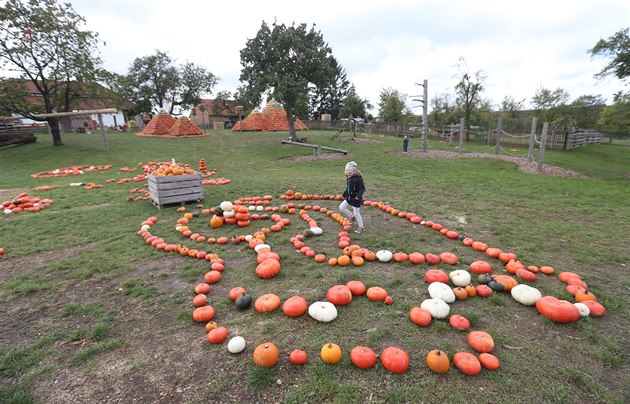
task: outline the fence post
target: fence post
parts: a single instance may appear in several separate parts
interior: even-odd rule
[[[495,155],[499,155],[500,153],[500,138],[502,130],[502,116],[499,116],[498,121],[498,123],[496,131],[497,135],[495,145]]]
[[[465,127],[465,118],[461,118],[460,122],[459,141],[459,146],[458,148],[460,155],[463,151],[464,147]]]
[[[540,143],[538,159],[537,165],[537,169],[538,173],[543,171],[544,157],[545,147],[547,138],[548,126],[548,122],[545,122],[543,125],[541,137],[541,143]]]
[[[529,163],[534,161],[533,153],[535,145],[535,138],[537,122],[537,117],[533,117],[530,136],[529,150],[528,153],[528,159]]]

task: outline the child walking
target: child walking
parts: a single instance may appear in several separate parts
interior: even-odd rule
[[[347,181],[346,189],[343,194],[344,199],[339,208],[344,215],[349,218],[351,223],[357,222],[358,226],[354,233],[363,233],[365,229],[360,210],[365,190],[362,174],[358,171],[356,162],[352,161],[346,164],[345,169],[346,183]],[[352,206],[352,213],[347,207]]]
[[[408,135],[404,135],[403,138],[403,151],[406,155],[408,148],[409,140]]]

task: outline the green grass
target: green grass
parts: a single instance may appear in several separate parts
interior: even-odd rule
[[[43,402],[61,386],[94,385],[94,400],[107,400],[97,394],[113,376],[108,370],[114,362],[128,378],[118,380],[125,396],[150,400],[141,375],[150,375],[151,385],[166,395],[180,388],[188,396],[165,396],[164,400],[209,402],[225,396],[243,402],[281,401],[288,402],[514,402],[572,402],[627,402],[628,323],[629,319],[627,270],[630,258],[626,235],[630,232],[630,148],[618,143],[587,146],[570,152],[546,150],[546,163],[578,171],[588,178],[566,178],[522,173],[514,163],[485,158],[432,159],[400,154],[400,138],[373,134],[367,139],[332,138],[332,132],[309,132],[309,142],[349,150],[348,157],[313,159],[311,149],[280,145],[287,133],[238,133],[211,130],[209,136],[197,139],[147,139],[128,133],[109,133],[110,152],[89,145],[81,135],[63,134],[64,147],[54,148],[48,135],[39,135],[37,143],[0,150],[0,180],[0,203],[24,192],[52,199],[53,204],[40,212],[0,215],[0,246],[8,252],[0,258],[0,316],[6,320],[0,342],[0,402]],[[341,193],[344,188],[343,167],[349,159],[357,162],[367,185],[366,197],[418,215],[492,246],[513,252],[527,265],[552,265],[557,271],[579,272],[608,311],[607,316],[560,326],[543,318],[532,308],[518,305],[508,293],[496,293],[486,299],[476,297],[452,303],[450,312],[466,316],[474,328],[492,333],[502,368],[470,379],[453,368],[444,376],[433,375],[426,367],[425,356],[433,348],[443,349],[450,355],[468,348],[465,332],[455,332],[444,319],[425,328],[410,323],[407,312],[428,297],[424,277],[428,265],[368,263],[360,267],[330,267],[303,256],[287,241],[307,226],[297,215],[283,215],[292,221],[281,232],[268,234],[268,242],[282,258],[282,272],[274,279],[262,280],[255,276],[255,255],[246,244],[199,244],[174,231],[174,223],[183,216],[172,205],[159,210],[145,201],[126,202],[133,188],[143,188],[143,182],[115,182],[139,174],[123,172],[119,168],[175,158],[196,168],[201,157],[231,184],[205,186],[204,208],[241,197],[271,195],[274,207],[286,202],[278,198],[288,190],[324,195]],[[353,279],[386,288],[396,301],[390,306],[356,296],[350,305],[338,308],[338,319],[326,324],[315,323],[310,317],[288,318],[279,311],[262,315],[251,309],[239,312],[226,295],[232,287],[243,286],[254,298],[272,292],[284,299],[297,294],[312,302],[325,298],[328,287]],[[367,249],[427,253],[454,252],[460,259],[458,266],[437,266],[444,270],[467,269],[470,262],[485,258],[499,274],[502,264],[430,229],[387,214],[376,207],[363,207],[367,232],[351,239]],[[159,217],[151,232],[172,242],[218,253],[226,262],[225,273],[207,297],[217,312],[214,320],[248,342],[244,353],[230,356],[224,344],[208,345],[202,325],[191,320],[193,289],[210,267],[208,262],[152,249],[135,233],[149,216]],[[412,358],[409,372],[394,376],[378,364],[374,369],[359,370],[349,361],[349,352],[355,345],[367,345],[379,353],[387,346],[401,346]],[[307,239],[307,244],[328,257],[341,255],[337,242],[338,224],[322,214],[310,212],[325,233]],[[272,222],[254,221],[248,228],[210,228],[208,215],[200,215],[188,224],[202,235],[217,237],[250,234]],[[281,349],[280,365],[270,370],[253,367],[250,354],[258,344],[272,341]],[[112,169],[68,177],[31,179],[30,174],[69,166],[112,164]],[[326,341],[342,346],[343,360],[336,367],[322,364],[318,352]],[[541,276],[533,285],[545,293],[572,300],[556,277]],[[287,354],[296,347],[308,351],[309,362],[301,368],[288,363]],[[68,185],[76,181],[101,183],[104,188],[91,190]],[[430,139],[429,149],[454,150],[453,145]],[[465,151],[493,152],[487,146],[466,144]],[[339,201],[316,201],[336,213]],[[39,185],[56,185],[52,191],[35,191]],[[411,152],[419,150],[420,143],[412,138]],[[200,210],[190,202],[187,211]]]

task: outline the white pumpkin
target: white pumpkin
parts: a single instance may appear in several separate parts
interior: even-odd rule
[[[433,318],[440,319],[445,318],[449,315],[450,309],[447,303],[440,299],[430,298],[432,299],[425,299],[421,304],[421,308],[429,312]]]
[[[470,284],[471,282],[471,276],[469,272],[465,270],[456,270],[449,273],[449,278],[454,285],[457,286],[464,287]]]
[[[248,208],[249,211],[254,211],[256,208],[256,206],[254,205],[250,205]]]
[[[249,234],[245,236],[245,241],[250,241],[253,237],[253,235]]]
[[[333,320],[337,317],[337,310],[334,304],[324,301],[319,301],[312,303],[309,307],[308,312],[311,317],[318,321],[323,322],[329,322]]]
[[[453,303],[456,299],[455,295],[451,287],[444,283],[440,282],[432,282],[428,287],[428,291],[430,296],[434,299],[439,299],[447,303]]]
[[[323,231],[320,227],[311,227],[310,229],[314,236],[315,235],[320,235],[324,232]]]
[[[229,352],[234,354],[242,352],[245,348],[246,343],[243,337],[239,336],[235,336],[229,340],[228,345],[227,343],[227,348]]]
[[[141,230],[149,230],[151,226],[147,224],[141,226]]]
[[[578,308],[581,317],[586,317],[590,315],[590,309],[586,304],[578,302],[574,303],[574,306]]]
[[[377,259],[381,262],[389,262],[393,258],[393,254],[391,251],[387,250],[378,250],[376,254]]]
[[[12,210],[10,209],[4,209],[4,214],[11,214],[12,212]]]
[[[511,290],[511,294],[514,299],[521,304],[530,306],[535,304],[538,300],[542,298],[542,294],[539,290],[528,285],[522,284],[514,286]]]
[[[233,209],[233,205],[232,202],[228,201],[223,201],[219,206],[225,213],[225,211],[229,211]]]
[[[256,207],[256,211],[264,211],[264,207],[261,205],[257,205]]]
[[[261,249],[269,248],[269,249],[271,248],[268,244],[260,243],[262,244],[257,244],[254,248],[254,249],[257,254]]]
[[[223,216],[227,218],[235,217],[236,212],[233,210],[227,210],[223,212]]]

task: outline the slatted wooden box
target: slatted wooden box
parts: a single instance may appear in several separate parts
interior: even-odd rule
[[[149,193],[151,203],[159,209],[168,204],[183,203],[193,201],[198,201],[204,199],[204,196],[201,173],[171,176],[155,176],[149,173],[147,177]]]

